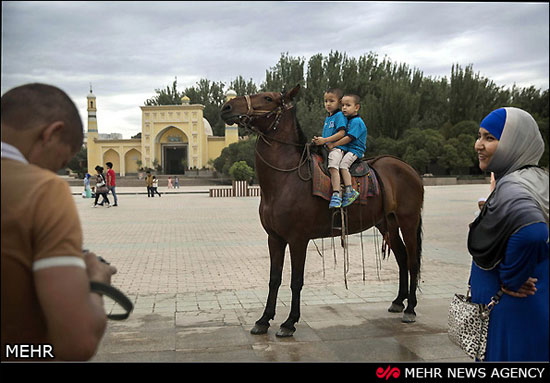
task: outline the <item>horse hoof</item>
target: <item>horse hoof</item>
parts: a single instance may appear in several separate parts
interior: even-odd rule
[[[265,334],[268,332],[269,325],[261,325],[255,324],[255,326],[251,329],[250,333],[254,335],[258,335]]]
[[[412,323],[416,322],[416,314],[412,313],[404,313],[403,317],[402,318],[402,322],[405,323]]]
[[[392,303],[390,307],[388,309],[389,312],[395,313],[399,313],[403,311],[404,309],[404,305],[400,305],[395,303]]]
[[[276,334],[277,337],[291,337],[295,331],[295,329],[289,329],[284,327],[280,327]]]

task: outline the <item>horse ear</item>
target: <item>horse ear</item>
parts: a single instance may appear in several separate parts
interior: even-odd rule
[[[285,93],[285,98],[288,102],[289,101],[293,100],[298,93],[300,89],[300,83],[293,88],[293,89],[288,92]]]

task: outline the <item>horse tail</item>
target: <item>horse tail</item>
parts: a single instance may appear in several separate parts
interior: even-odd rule
[[[422,216],[420,215],[419,219],[419,223],[417,228],[416,239],[417,244],[416,251],[416,256],[418,268],[417,277],[417,286],[419,286],[418,281],[420,281],[421,266],[422,250],[422,239],[423,235],[422,224]]]
[[[390,247],[388,241],[387,235],[388,221],[386,206],[386,199],[384,185],[379,173],[372,164],[383,156],[380,156],[375,158],[371,162],[367,162],[369,167],[374,171],[374,175],[377,179],[379,187],[382,204],[383,216],[383,226],[386,230],[385,232],[381,232],[383,238],[382,251],[382,256],[384,260],[390,253]]]

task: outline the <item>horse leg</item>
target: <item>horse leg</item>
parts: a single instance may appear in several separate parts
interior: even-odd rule
[[[388,311],[397,313],[403,311],[405,307],[403,302],[408,296],[408,280],[407,257],[407,251],[399,235],[399,229],[394,218],[392,223],[389,227],[388,234],[389,236],[391,249],[395,256],[399,269],[399,285],[398,294],[396,298],[388,309]]]
[[[421,228],[417,218],[400,219],[403,238],[407,250],[408,258],[407,265],[410,275],[410,286],[407,299],[407,307],[405,310],[402,321],[406,323],[411,323],[416,321],[416,317],[415,308],[417,304],[416,292],[420,267],[420,257],[419,252],[421,249]]]
[[[281,283],[285,251],[287,244],[286,242],[271,235],[268,236],[268,244],[270,255],[270,270],[269,291],[266,306],[262,316],[255,324],[255,325],[251,331],[251,333],[255,335],[268,333],[267,332],[270,325],[269,321],[273,319],[275,315],[278,290]]]
[[[275,335],[279,337],[291,337],[296,330],[294,324],[298,322],[300,317],[300,296],[304,281],[304,271],[307,247],[309,241],[307,240],[302,242],[290,244],[291,264],[291,289],[292,295],[291,310],[288,319],[281,325],[279,330]]]

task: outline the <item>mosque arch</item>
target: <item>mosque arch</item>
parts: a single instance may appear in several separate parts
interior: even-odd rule
[[[106,162],[110,162],[113,164],[113,168],[116,174],[120,174],[121,170],[120,163],[120,154],[115,149],[109,148],[111,149],[106,150],[103,155],[103,161],[101,165],[99,166],[105,167]]]
[[[140,151],[134,148],[128,150],[124,155],[125,172],[127,176],[127,174],[131,174],[138,173],[139,171],[139,167],[137,161],[142,161],[142,156]]]
[[[182,129],[172,125],[169,125],[157,133],[153,141],[155,148],[156,158],[159,162],[162,168],[162,172],[165,174],[184,174],[189,165],[189,139],[186,133]]]

